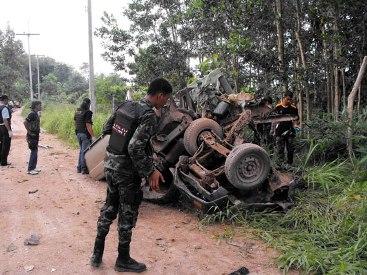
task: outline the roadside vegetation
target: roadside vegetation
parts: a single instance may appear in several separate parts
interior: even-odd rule
[[[367,36],[366,3],[360,0],[340,1],[321,0],[273,1],[255,0],[212,1],[196,0],[169,0],[165,1],[144,0],[132,1],[116,15],[104,13],[101,26],[94,32],[101,40],[105,51],[103,56],[116,70],[116,74],[96,76],[97,113],[94,118],[94,129],[97,135],[101,132],[102,126],[114,106],[123,100],[128,92],[134,91],[133,99],[143,96],[147,84],[156,77],[164,77],[171,81],[175,91],[185,88],[187,84],[216,68],[221,68],[228,75],[235,90],[254,93],[257,98],[270,95],[275,105],[285,91],[290,90],[294,92],[302,126],[301,136],[297,140],[296,164],[293,170],[305,181],[305,187],[297,192],[295,206],[286,213],[272,212],[255,213],[247,212],[233,212],[230,208],[204,218],[204,223],[223,222],[252,232],[280,251],[279,266],[286,271],[293,268],[316,274],[367,274],[367,108],[367,86],[366,77],[353,89],[359,70],[367,53]],[[84,63],[78,71],[49,57],[43,57],[39,59],[40,71],[40,85],[44,107],[41,120],[44,129],[76,147],[73,117],[75,109],[82,98],[87,96],[88,65]],[[0,89],[22,103],[29,96],[27,57],[22,44],[10,27],[6,30],[0,30]],[[348,149],[346,132],[349,125],[353,130],[352,141]],[[37,90],[37,70],[33,66],[33,91]],[[117,19],[124,16],[130,23],[121,25]],[[118,75],[122,72],[132,77],[128,81]],[[37,61],[32,57],[33,65]]]
[[[296,192],[295,199],[295,206],[285,213],[277,212],[262,212],[236,211],[229,208],[212,215],[205,216],[202,222],[208,224],[219,222],[230,224],[247,232],[249,231],[265,241],[280,252],[278,260],[279,267],[287,271],[291,269],[299,269],[307,273],[326,274],[366,274],[367,270],[367,164],[366,121],[362,114],[356,124],[355,139],[360,141],[356,143],[355,151],[356,157],[350,161],[346,153],[346,142],[343,138],[343,123],[339,122],[330,127],[328,131],[335,131],[333,135],[325,135],[322,139],[320,131],[308,131],[308,139],[300,140],[297,153],[298,159],[297,167],[298,173],[304,180],[304,187]],[[317,129],[321,129],[323,123],[318,121],[319,125]]]
[[[74,148],[78,148],[78,145],[75,133],[74,119],[73,119],[76,108],[76,105],[66,104],[61,104],[49,103],[44,106],[44,110],[42,111],[41,124],[42,128],[44,129],[49,133],[54,134]],[[96,136],[100,135],[102,131],[103,125],[111,113],[106,112],[101,112],[96,114],[93,119],[93,128]]]

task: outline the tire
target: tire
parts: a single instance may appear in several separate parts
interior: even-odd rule
[[[235,147],[230,153],[227,158],[225,162],[225,173],[229,182],[235,187],[241,190],[245,191],[254,189],[260,186],[264,182],[268,175],[270,171],[271,166],[270,162],[270,158],[268,154],[264,149],[257,145],[249,143],[245,143]]]
[[[198,119],[193,121],[186,130],[184,134],[184,141],[183,139],[185,149],[191,156],[195,154],[199,147],[201,143],[199,139],[200,135],[203,131],[211,131],[213,132],[221,138],[223,138],[223,130],[221,126],[215,121],[211,119],[205,118],[200,118]]]
[[[168,170],[167,170],[163,172],[162,173],[165,180],[165,183],[161,183],[160,187],[160,191],[157,192],[150,189],[148,184],[143,185],[142,189],[143,193],[143,200],[159,204],[166,204],[171,203],[177,201],[178,193],[178,189],[174,186],[173,181],[174,179],[172,173]]]

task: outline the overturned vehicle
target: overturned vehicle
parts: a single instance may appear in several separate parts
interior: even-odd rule
[[[270,108],[257,103],[250,95],[242,94],[234,94],[227,80],[219,70],[215,70],[195,84],[179,91],[159,113],[161,118],[157,133],[150,141],[155,154],[155,160],[159,169],[163,171],[165,182],[160,185],[160,191],[152,191],[147,183],[143,185],[144,198],[149,201],[159,203],[170,203],[179,200],[190,208],[195,208],[205,213],[229,206],[262,209],[269,207],[286,210],[292,205],[292,191],[298,180],[288,173],[281,173],[272,167],[270,158],[267,152],[260,146],[252,143],[246,138],[245,129],[255,130],[257,124],[270,123],[274,124],[284,121],[292,121],[297,117],[273,115]],[[86,160],[91,176],[99,180],[103,175],[101,153],[106,148],[108,137],[102,137],[86,151]]]

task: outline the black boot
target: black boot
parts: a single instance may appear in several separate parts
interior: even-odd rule
[[[116,261],[115,267],[115,271],[120,272],[134,272],[138,273],[142,272],[146,270],[146,265],[142,263],[140,263],[131,258],[129,252],[129,248],[123,247],[119,245],[118,250],[118,257]]]
[[[90,262],[91,266],[95,267],[99,267],[102,261],[103,251],[104,251],[105,239],[102,239],[97,237],[95,241],[94,250],[93,249],[93,254],[91,257]]]

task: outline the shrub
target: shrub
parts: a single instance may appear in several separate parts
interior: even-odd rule
[[[75,133],[74,119],[74,115],[76,107],[72,105],[62,104],[47,104],[44,108],[41,119],[41,124],[44,129],[51,134],[55,134],[70,145],[76,148],[78,145]],[[104,122],[107,120],[109,114],[103,113],[97,113],[93,118],[93,129],[97,137],[101,134]]]

